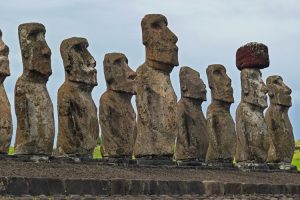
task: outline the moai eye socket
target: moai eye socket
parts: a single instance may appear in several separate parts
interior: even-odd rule
[[[37,41],[38,37],[38,32],[34,31],[28,34],[28,39],[32,41]]]
[[[121,63],[121,59],[119,59],[121,58],[117,59],[112,63],[115,65],[120,65]]]

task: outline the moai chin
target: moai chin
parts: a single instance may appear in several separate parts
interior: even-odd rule
[[[207,125],[209,137],[209,145],[206,157],[206,162],[219,162],[232,163],[234,156],[236,148],[236,139],[235,124],[232,117],[230,113],[230,105],[234,102],[233,93],[233,89],[231,85],[231,80],[226,73],[226,70],[224,66],[219,64],[215,64],[213,65],[209,65],[206,71],[208,79],[209,87],[211,90],[211,97],[212,101],[207,110]]]
[[[138,114],[137,127],[137,136],[135,144],[134,151],[136,157],[162,157],[171,158],[173,153],[173,148],[176,136],[177,128],[177,117],[176,108],[177,98],[171,83],[170,74],[174,66],[178,66],[178,47],[176,46],[177,38],[175,34],[169,29],[166,17],[159,14],[149,14],[144,17],[141,23],[143,43],[146,49],[146,62],[137,69],[137,75],[136,79],[137,89],[136,101]]]
[[[88,41],[85,38],[73,37],[64,40],[61,44],[60,49],[65,71],[65,81],[58,90],[58,120],[59,124],[58,133],[58,142],[57,147],[59,155],[91,157],[94,149],[96,145],[96,141],[99,135],[99,127],[97,115],[97,109],[91,95],[92,90],[97,84],[97,80],[96,61],[87,49],[88,45]]]
[[[204,162],[207,153],[208,145],[208,135],[206,121],[201,106],[203,101],[206,101],[206,87],[200,76],[198,72],[188,67],[182,67],[179,74],[180,78],[181,98],[177,104],[178,126],[178,131],[175,155],[175,159],[185,161],[196,160]]]
[[[6,154],[8,153],[12,135],[13,134],[12,125],[12,119],[11,112],[10,103],[5,90],[3,83],[7,76],[10,76],[9,61],[8,57],[9,51],[9,49],[7,45],[3,42],[2,37],[2,32],[0,29],[0,116],[1,114],[0,121],[0,154]]]
[[[267,82],[268,94],[270,98],[270,105],[266,112],[265,117],[266,122],[268,130],[268,135],[270,138],[270,146],[269,148],[267,162],[276,163],[282,162],[290,164],[294,153],[295,144],[292,125],[289,119],[288,112],[289,108],[292,106],[291,95],[292,91],[283,81],[282,77],[274,75],[267,78]]]
[[[105,76],[107,87],[107,91],[102,95],[100,99],[99,118],[100,122],[103,152],[101,153],[106,157],[132,157],[134,144],[137,129],[136,124],[136,115],[131,103],[131,99],[135,92],[135,80],[136,74],[128,65],[127,57],[121,53],[109,53],[105,55],[103,63]]]
[[[236,123],[237,139],[236,162],[242,162],[263,163],[266,161],[269,145],[267,133],[267,127],[265,121],[263,112],[267,106],[267,88],[262,79],[260,70],[269,66],[268,48],[264,44],[256,43],[249,43],[237,49],[236,58],[236,65],[241,71],[241,75],[242,99],[236,111]]]
[[[18,31],[23,63],[23,73],[19,78],[15,86],[15,106],[17,121],[16,141],[15,148],[15,154],[35,154],[50,155],[52,151],[54,139],[54,126],[53,105],[46,87],[47,80],[52,73],[51,66],[51,51],[46,42],[45,37],[46,31],[44,25],[37,23],[27,23],[19,25]]]

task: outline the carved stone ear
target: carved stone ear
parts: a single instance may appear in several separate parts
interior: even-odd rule
[[[249,93],[249,87],[250,87],[249,83],[248,76],[242,75],[241,79],[242,85],[242,90],[244,95],[248,95]]]
[[[186,86],[185,85],[181,87],[182,92],[186,92],[188,90]]]
[[[274,94],[272,88],[268,87],[268,93],[269,97],[274,97]]]

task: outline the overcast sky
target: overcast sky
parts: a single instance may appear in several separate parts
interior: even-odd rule
[[[240,83],[240,73],[235,66],[235,53],[239,47],[249,42],[260,42],[265,44],[269,47],[270,64],[269,68],[262,70],[264,80],[271,75],[281,75],[288,86],[292,88],[293,105],[289,112],[294,131],[295,137],[300,139],[300,72],[300,1],[296,0],[254,0],[250,1],[234,0],[217,0],[213,1],[195,0],[55,0],[48,1],[39,0],[6,0],[1,2],[0,27],[3,33],[3,39],[10,49],[10,62],[11,76],[6,79],[5,86],[11,103],[14,123],[14,135],[16,126],[16,118],[14,112],[14,88],[16,80],[22,73],[22,63],[17,31],[19,23],[38,22],[44,24],[46,28],[46,40],[52,51],[52,67],[53,73],[47,85],[51,97],[54,105],[57,132],[57,111],[56,106],[57,90],[64,80],[64,69],[59,50],[59,46],[63,39],[75,36],[87,38],[90,44],[89,49],[97,62],[98,78],[98,86],[93,89],[93,98],[98,108],[100,95],[106,90],[102,63],[105,53],[112,52],[123,52],[127,57],[130,65],[134,70],[145,61],[145,51],[142,42],[140,22],[145,14],[158,13],[165,15],[169,22],[169,28],[178,36],[179,58],[179,67],[175,68],[171,74],[173,86],[179,100],[180,94],[179,79],[178,75],[180,66],[189,66],[198,71],[207,85],[207,80],[205,71],[208,64],[223,64],[227,69],[227,73],[231,77],[234,90],[235,103],[231,107],[231,113],[235,118],[235,111],[240,99],[241,88]],[[206,109],[210,102],[210,92],[208,88],[208,100],[203,105],[203,110],[206,114]]]

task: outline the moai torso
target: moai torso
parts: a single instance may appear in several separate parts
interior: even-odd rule
[[[105,156],[112,157],[131,156],[133,152],[134,141],[136,136],[136,115],[131,103],[132,95],[128,94],[129,95],[120,94],[116,92],[110,90],[105,92],[102,96],[100,100],[99,116],[101,128],[102,140],[103,148],[104,150],[103,155]]]
[[[211,90],[212,102],[208,108],[207,113],[207,125],[209,137],[209,145],[206,157],[206,162],[227,162],[231,163],[234,157],[236,146],[236,138],[235,125],[230,113],[230,106],[234,101],[233,94],[233,90],[231,86],[231,80],[226,73],[226,70],[224,66],[217,64],[213,65],[209,65],[206,71],[208,78],[209,86]]]
[[[142,28],[143,42],[146,48],[146,62],[137,69],[136,85],[136,101],[138,113],[137,128],[137,136],[134,149],[135,157],[158,156],[171,157],[173,153],[173,148],[176,136],[177,126],[177,118],[176,107],[177,99],[170,80],[170,74],[174,66],[178,66],[178,47],[176,46],[177,38],[170,30],[167,26],[167,20],[163,15],[155,14],[145,15],[142,21]]]
[[[177,103],[178,129],[178,133],[176,142],[175,159],[178,160],[195,160],[204,161],[205,159],[208,147],[208,135],[206,121],[201,106],[203,101],[206,101],[206,86],[200,78],[200,74],[196,71],[188,67],[182,67],[180,70],[181,100]]]
[[[135,72],[131,70],[128,65],[128,61],[125,55],[120,53],[110,53],[105,55],[104,61],[103,61],[105,77],[107,84],[107,91],[101,96],[100,101],[99,115],[101,130],[103,152],[102,152],[105,157],[125,157],[123,156],[131,157],[133,153],[134,141],[135,141],[137,128],[136,125],[136,115],[131,103],[131,99],[135,92]]]
[[[236,111],[236,123],[237,139],[236,162],[245,162],[264,163],[267,157],[267,153],[269,146],[269,142],[267,132],[267,127],[265,121],[263,112],[267,106],[267,89],[262,79],[260,70],[269,66],[268,47],[259,43],[249,43],[237,49],[236,58],[236,64],[241,73],[242,99]]]
[[[235,124],[230,113],[230,108],[225,106],[221,104],[212,104],[208,107],[207,114],[207,124],[209,136],[209,145],[207,153],[206,161],[226,161],[231,162],[235,153],[236,145],[236,139]]]
[[[0,154],[6,154],[8,153],[12,135],[13,134],[12,123],[12,118],[11,114],[10,103],[5,90],[3,83],[6,77],[10,76],[9,63],[8,57],[9,51],[9,49],[2,40],[2,32],[0,29],[0,117]]]
[[[52,153],[54,138],[54,124],[53,105],[46,87],[48,77],[52,74],[50,56],[51,56],[51,52],[44,38],[45,33],[45,29],[42,24],[34,23],[30,23],[28,24],[23,24],[19,26],[19,35],[23,61],[24,69],[23,73],[17,81],[15,88],[15,107],[17,119],[17,126],[15,150],[15,154],[39,154],[48,155]]]
[[[268,130],[268,136],[270,140],[270,146],[269,148],[267,162],[274,162],[272,163],[280,162],[291,163],[294,154],[295,142],[293,132],[293,128],[289,119],[288,112],[289,108],[292,106],[291,97],[291,89],[285,85],[281,77],[279,76],[270,76],[267,80],[268,93],[269,95],[271,104],[267,110],[265,116],[265,118]]]
[[[177,127],[177,119],[176,106],[177,98],[171,83],[169,74],[163,72],[152,68],[142,64],[137,70],[136,85],[137,83],[137,90],[136,100],[138,113],[137,130],[138,132],[134,151],[135,155],[173,155],[173,147],[175,142]]]
[[[238,162],[243,161],[248,161],[263,162],[266,160],[267,152],[269,145],[267,132],[267,128],[264,117],[263,110],[257,107],[250,104],[241,102],[238,107],[236,113],[236,127],[238,140],[237,141],[236,159]]]
[[[91,95],[90,91],[79,88],[75,85],[69,82],[70,83],[65,83],[59,88],[58,95],[59,134],[58,135],[58,145],[57,147],[60,154],[91,154],[93,150],[96,145],[96,141],[99,134],[98,122],[97,113],[97,109]]]
[[[94,149],[96,145],[96,141],[99,135],[99,128],[97,114],[97,109],[91,95],[92,90],[97,84],[97,72],[95,68],[96,62],[87,49],[88,43],[85,38],[72,37],[63,41],[60,48],[65,70],[66,77],[65,81],[58,91],[58,118],[59,124],[57,149],[59,155],[82,156],[91,157]]]

